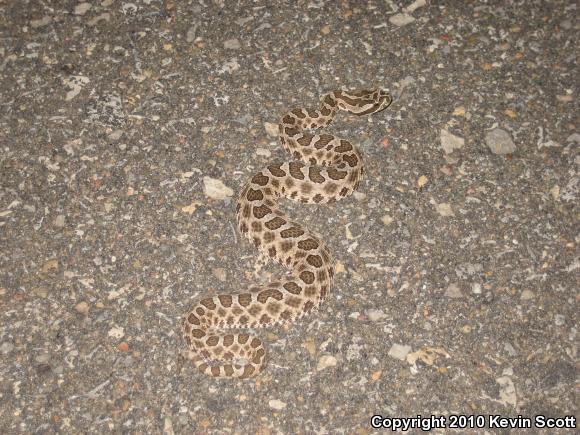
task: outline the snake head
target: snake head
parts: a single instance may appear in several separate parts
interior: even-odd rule
[[[378,112],[386,108],[392,103],[393,99],[389,92],[385,90],[381,89],[378,89],[375,91],[376,95],[376,105],[377,109],[373,112],[372,113]]]
[[[392,101],[392,96],[386,91],[382,89],[372,89],[372,90],[346,91],[337,91],[334,95],[338,102],[338,105],[341,109],[357,115],[366,115],[378,112],[384,109],[390,105]]]
[[[362,114],[370,114],[378,112],[386,108],[392,103],[393,99],[391,95],[386,91],[382,89],[378,89],[369,91],[368,101]]]

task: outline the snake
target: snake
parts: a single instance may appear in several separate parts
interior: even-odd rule
[[[317,234],[289,218],[278,206],[283,197],[303,203],[333,203],[351,194],[360,184],[364,171],[361,153],[351,142],[333,135],[313,131],[329,125],[340,110],[359,116],[374,114],[388,107],[392,101],[391,95],[382,89],[352,91],[335,90],[323,96],[317,109],[296,108],[285,114],[278,125],[278,134],[281,144],[292,156],[294,160],[271,164],[252,176],[241,190],[236,206],[236,218],[239,232],[259,250],[262,257],[273,260],[288,269],[287,274],[264,285],[252,285],[238,293],[224,293],[201,298],[183,317],[180,323],[183,336],[188,348],[188,357],[201,373],[217,378],[251,378],[261,373],[266,366],[266,349],[262,340],[254,333],[256,329],[295,321],[319,307],[329,294],[334,273],[335,262],[328,247]]]

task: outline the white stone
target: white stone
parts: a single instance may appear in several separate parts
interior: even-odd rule
[[[446,154],[452,153],[455,149],[459,149],[463,147],[465,142],[463,138],[454,135],[448,131],[443,128],[440,132],[440,136],[441,146]]]
[[[390,225],[393,221],[394,220],[390,215],[384,214],[381,219],[382,223],[386,226]]]
[[[523,300],[529,300],[534,298],[535,296],[533,292],[527,289],[525,290],[523,290],[520,296],[520,299]]]
[[[122,327],[115,326],[108,331],[108,336],[113,338],[118,339],[122,338],[125,335],[124,328]]]
[[[258,156],[269,157],[271,156],[271,152],[267,149],[263,148],[257,148],[256,151],[256,153]]]
[[[107,137],[110,140],[116,140],[120,139],[123,133],[123,130],[119,129],[117,129],[110,133]]]
[[[51,23],[52,21],[51,17],[47,16],[46,16],[41,19],[31,21],[30,24],[33,28],[38,28],[43,27]]]
[[[137,12],[138,8],[136,4],[128,2],[124,3],[123,3],[121,7],[122,12],[126,15],[129,14],[133,14]]]
[[[516,408],[517,402],[517,397],[515,388],[514,384],[512,380],[509,376],[503,376],[496,379],[496,382],[500,385],[499,398],[499,402],[504,405],[510,405]]]
[[[87,2],[83,2],[75,6],[74,13],[74,14],[79,15],[83,15],[88,11],[90,10],[92,6],[91,4]]]
[[[409,14],[411,13],[420,7],[426,6],[426,0],[415,0],[414,2],[405,8],[404,9],[405,12]]]
[[[222,65],[218,71],[219,74],[230,73],[230,74],[234,72],[235,71],[239,70],[240,66],[238,62],[237,58],[233,58],[228,61],[227,61]]]
[[[79,75],[77,76],[72,76],[68,78],[63,79],[64,84],[71,90],[67,92],[65,98],[66,101],[70,101],[79,94],[82,88],[91,81],[88,77]]]
[[[8,342],[3,342],[1,346],[0,344],[0,353],[5,354],[5,355],[9,353],[14,349],[14,345],[12,343]]]
[[[411,23],[415,21],[415,17],[414,19],[411,15],[404,13],[399,13],[390,17],[389,20],[391,23],[399,27],[401,27]]]
[[[336,366],[337,364],[337,360],[334,356],[330,355],[323,355],[319,360],[317,364],[316,370],[319,371],[323,370],[327,368]]]
[[[57,227],[64,227],[65,223],[65,216],[61,214],[62,215],[57,215],[56,219],[55,217],[54,225]]]
[[[566,138],[566,143],[570,143],[575,142],[576,144],[580,144],[580,134],[576,133],[574,133],[572,134]]]
[[[87,302],[83,301],[81,301],[75,305],[75,309],[78,313],[83,314],[88,314],[90,308]]]
[[[509,133],[501,129],[497,128],[490,131],[486,134],[485,139],[486,144],[494,154],[503,155],[512,153],[516,151],[516,147]]]
[[[269,404],[270,408],[277,410],[282,410],[286,408],[287,404],[277,399],[273,399],[269,401]]]
[[[441,203],[436,205],[437,212],[442,216],[447,217],[454,216],[454,213],[449,203]]]
[[[225,185],[221,180],[205,176],[203,179],[204,187],[204,191],[205,195],[213,199],[219,200],[223,200],[233,195],[233,190]]]
[[[48,363],[46,362],[50,361],[50,355],[46,353],[43,353],[35,357],[35,361],[39,363]]]
[[[265,130],[267,134],[271,137],[278,137],[279,135],[279,129],[278,124],[270,123],[265,121],[264,126]]]
[[[463,297],[463,295],[459,287],[455,283],[451,283],[448,287],[444,294],[446,296],[450,298],[459,298]]]
[[[375,309],[368,309],[367,314],[368,318],[372,321],[378,321],[386,318],[387,317],[385,313],[381,310]]]
[[[411,346],[398,344],[394,343],[391,347],[388,353],[388,355],[392,357],[393,358],[398,359],[402,361],[406,359],[406,357],[412,349]]]
[[[224,282],[227,280],[227,273],[225,269],[223,268],[217,267],[219,268],[213,268],[212,272],[213,274],[219,281]]]
[[[239,40],[237,39],[229,39],[231,40],[226,40],[223,44],[224,48],[229,49],[237,49],[241,48],[241,45]]]

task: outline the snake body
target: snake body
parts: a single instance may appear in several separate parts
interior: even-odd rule
[[[317,236],[300,224],[289,219],[278,207],[279,197],[285,197],[305,203],[332,203],[350,194],[359,186],[363,173],[361,152],[348,141],[329,134],[316,134],[310,130],[327,127],[340,109],[358,115],[368,115],[384,109],[392,102],[391,96],[381,89],[350,92],[336,90],[323,97],[317,110],[295,109],[284,115],[279,125],[279,138],[284,147],[297,160],[270,165],[254,175],[241,191],[236,208],[238,230],[263,253],[290,270],[289,274],[282,279],[263,285],[250,287],[244,292],[203,298],[182,318],[181,326],[191,360],[200,371],[210,376],[245,378],[255,376],[264,369],[266,362],[266,351],[260,338],[247,332],[235,332],[240,329],[252,329],[296,320],[318,307],[329,294],[334,272],[334,260],[327,246]]]

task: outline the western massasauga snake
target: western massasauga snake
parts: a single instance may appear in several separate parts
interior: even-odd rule
[[[284,278],[264,285],[250,287],[244,292],[203,298],[182,318],[181,327],[189,349],[189,357],[200,371],[213,377],[246,378],[254,376],[263,370],[266,364],[266,352],[262,341],[254,335],[236,330],[258,328],[297,320],[319,306],[329,293],[334,272],[334,261],[328,247],[312,232],[287,217],[277,205],[281,196],[305,203],[331,203],[351,194],[358,186],[364,173],[360,151],[349,142],[329,134],[315,134],[309,130],[328,126],[340,109],[358,115],[369,115],[380,111],[390,105],[392,98],[386,91],[376,89],[351,92],[336,90],[324,96],[318,110],[294,109],[285,115],[279,125],[279,138],[284,147],[296,160],[268,166],[253,176],[241,191],[236,208],[236,213],[239,231],[263,253],[290,270]]]

